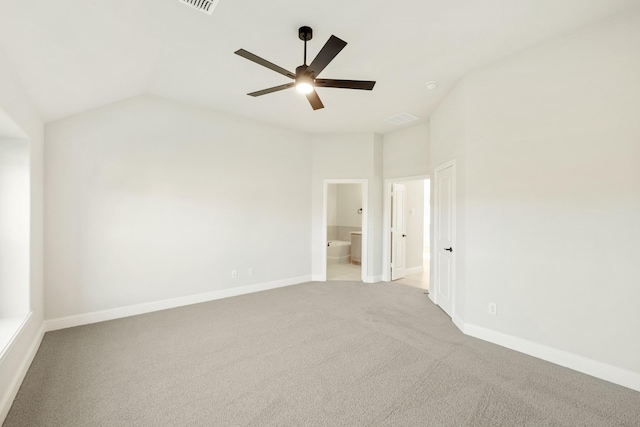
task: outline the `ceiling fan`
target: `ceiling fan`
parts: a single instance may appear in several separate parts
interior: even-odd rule
[[[372,81],[322,79],[316,78],[347,44],[346,42],[333,35],[329,39],[312,62],[307,66],[307,41],[311,40],[313,35],[311,27],[303,26],[298,29],[299,38],[304,41],[304,64],[297,67],[295,74],[243,49],[239,49],[236,54],[265,67],[277,72],[294,80],[293,82],[250,93],[248,95],[256,97],[290,88],[295,86],[298,92],[305,94],[314,110],[325,108],[314,88],[320,87],[367,90],[372,90],[376,82]]]

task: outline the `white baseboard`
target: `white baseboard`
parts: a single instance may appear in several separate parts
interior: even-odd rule
[[[315,274],[311,276],[311,281],[326,281],[326,273],[325,275],[319,274]]]
[[[199,294],[152,302],[98,311],[76,315],[45,320],[44,325],[45,331],[51,331],[89,324],[132,316],[199,303],[247,294],[283,287],[307,282],[311,280],[311,276],[302,276],[292,278],[220,290]]]
[[[424,271],[424,267],[422,266],[417,266],[419,267],[414,267],[405,269],[405,275],[411,275],[421,273]]]
[[[465,324],[464,322],[459,316],[455,315],[452,317],[452,321],[457,328],[461,331],[466,334],[465,329]]]
[[[4,397],[0,404],[0,426],[3,423],[7,416],[15,398],[31,364],[39,348],[44,335],[44,325],[41,325],[36,337],[30,346],[27,352],[24,356],[8,388],[9,392]]]
[[[459,316],[453,316],[452,321],[464,334],[514,350],[558,365],[635,390],[640,392],[640,373],[627,370],[558,349],[507,334],[483,327],[465,322]],[[430,292],[428,298],[436,305],[435,298]]]
[[[475,325],[461,322],[456,324],[465,334],[535,357],[608,381],[640,392],[640,374],[600,362],[534,342]]]

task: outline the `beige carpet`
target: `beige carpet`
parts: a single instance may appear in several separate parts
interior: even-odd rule
[[[394,284],[367,285],[355,282],[306,283],[306,284],[91,325],[47,333],[6,420],[5,426],[461,426],[640,426],[640,393],[462,335],[442,312],[429,301],[420,289]]]

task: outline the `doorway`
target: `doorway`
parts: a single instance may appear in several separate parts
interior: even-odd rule
[[[430,252],[430,182],[429,175],[403,178],[391,179],[385,181],[383,249],[383,280],[396,282],[429,290]]]
[[[366,281],[367,263],[367,186],[366,180],[325,180],[324,197],[324,222],[325,244],[324,251],[325,273],[326,280]]]

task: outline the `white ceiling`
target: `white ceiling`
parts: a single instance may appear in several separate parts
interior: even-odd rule
[[[221,0],[212,17],[172,0],[0,0],[0,50],[7,58],[47,122],[144,93],[148,93],[309,132],[370,132],[385,133],[399,128],[382,119],[405,111],[426,121],[431,111],[463,75],[482,65],[640,4],[640,0],[398,0],[392,2],[377,0],[327,0],[320,2],[293,0]],[[240,47],[292,71],[302,63],[303,44],[297,37],[297,28],[307,24],[315,30],[308,57],[312,59],[332,33],[349,44],[323,72],[320,77],[378,81],[372,92],[322,88],[317,90],[326,108],[314,112],[304,97],[292,89],[256,98],[245,93],[285,83],[287,78],[233,54]],[[432,92],[426,89],[425,82],[438,79],[440,86]]]

